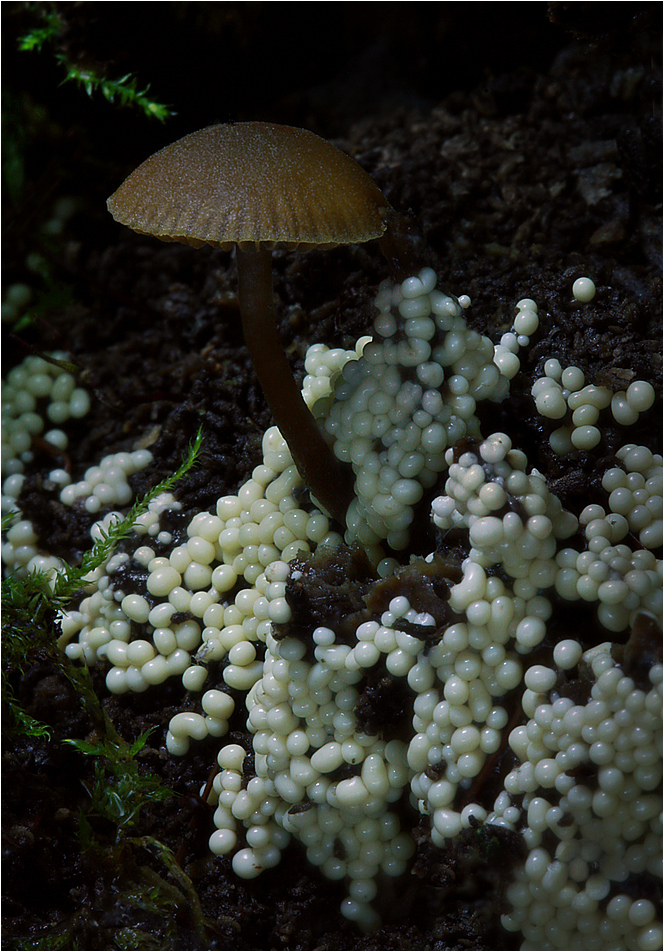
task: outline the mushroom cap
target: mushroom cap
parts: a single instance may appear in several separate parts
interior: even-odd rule
[[[361,243],[383,235],[389,204],[368,174],[351,158],[324,139],[307,130],[261,122],[245,122],[210,126],[185,136],[151,156],[130,175],[106,203],[115,220],[140,233],[197,246],[204,244],[225,248],[244,243],[271,247],[279,243],[291,248],[333,247],[340,244]]]

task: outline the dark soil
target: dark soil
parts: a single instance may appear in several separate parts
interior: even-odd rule
[[[66,350],[93,397],[90,414],[72,428],[65,464],[75,480],[107,453],[148,445],[155,462],[131,479],[137,496],[174,471],[201,423],[205,431],[201,462],[176,489],[183,510],[172,518],[175,539],[195,512],[212,508],[218,496],[235,490],[260,460],[262,434],[271,421],[241,338],[233,261],[227,252],[161,244],[116,226],[105,212],[104,199],[139,162],[158,147],[210,121],[259,118],[305,126],[334,140],[369,172],[397,210],[413,218],[445,290],[472,298],[469,321],[495,340],[509,328],[519,298],[537,300],[541,324],[505,404],[482,409],[482,431],[504,430],[548,479],[565,506],[578,513],[590,498],[602,501],[600,474],[627,438],[661,453],[661,420],[650,412],[628,431],[605,420],[598,449],[558,458],[548,448],[549,424],[536,414],[529,389],[549,356],[582,367],[588,379],[621,390],[638,377],[654,384],[661,407],[661,5],[652,3],[520,4],[469,4],[327,4],[315,5],[311,4],[90,4],[55,4],[66,16],[64,41],[72,54],[104,64],[111,76],[134,70],[155,97],[173,103],[179,115],[163,128],[65,85],[49,54],[15,53],[15,39],[31,24],[24,4],[5,4],[6,82],[10,126],[21,141],[25,186],[6,195],[3,269],[6,284],[23,280],[45,293],[38,322],[3,341],[3,374],[29,351]],[[423,830],[412,871],[401,881],[382,884],[384,927],[364,938],[338,913],[343,887],[323,879],[292,846],[276,869],[249,883],[233,877],[228,859],[213,857],[206,848],[213,821],[200,793],[214,763],[218,741],[193,746],[189,756],[175,761],[162,748],[169,717],[193,702],[175,682],[139,696],[109,697],[101,672],[93,674],[98,695],[119,733],[129,740],[154,727],[138,762],[174,788],[174,799],[144,807],[128,841],[116,841],[112,827],[90,816],[91,836],[82,840],[79,813],[89,811],[92,761],[61,741],[92,736],[93,726],[71,686],[48,658],[38,656],[13,683],[24,707],[51,728],[51,741],[6,734],[3,749],[4,948],[167,949],[501,949],[520,945],[499,926],[506,870],[523,855],[518,838],[475,833],[447,851],[434,850]],[[377,246],[369,245],[326,252],[275,252],[275,291],[282,338],[297,376],[310,342],[349,347],[370,325],[372,296],[388,270]],[[74,561],[88,548],[91,517],[42,487],[55,458],[38,449],[19,503],[50,552]],[[54,200],[71,194],[80,202],[63,235],[47,241],[40,230]],[[184,885],[169,874],[147,837],[170,846],[198,893],[201,919]],[[48,306],[47,284],[26,268],[26,254],[39,250],[47,259],[52,285],[67,289],[65,303]],[[570,286],[581,275],[592,277],[599,290],[589,306],[574,302]],[[395,700],[377,684],[366,716]],[[436,543],[426,528],[415,546],[422,556]],[[230,741],[244,740],[242,717],[235,716]],[[561,626],[579,622],[561,612]]]

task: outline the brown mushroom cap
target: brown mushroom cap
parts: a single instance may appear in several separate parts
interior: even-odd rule
[[[108,200],[108,210],[117,221],[138,232],[197,246],[205,244],[223,248],[249,243],[270,247],[278,243],[291,248],[333,247],[342,244],[360,243],[380,237],[385,230],[389,204],[368,174],[355,161],[331,144],[308,130],[260,122],[213,125],[188,135],[157,152],[140,165]]]

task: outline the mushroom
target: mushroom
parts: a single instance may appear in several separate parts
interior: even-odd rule
[[[151,156],[131,174],[106,203],[114,219],[137,232],[198,247],[204,244],[227,249],[236,248],[240,311],[245,341],[273,418],[287,442],[300,475],[317,501],[342,524],[352,495],[351,468],[337,460],[322,435],[293,378],[277,332],[273,297],[271,251],[277,245],[302,250],[365,242],[383,236],[392,208],[369,176],[352,158],[308,130],[261,122],[244,122],[209,126],[180,139]]]

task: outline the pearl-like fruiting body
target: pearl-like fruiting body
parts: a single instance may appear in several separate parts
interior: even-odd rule
[[[588,303],[595,297],[596,289],[594,282],[589,277],[580,277],[574,281],[572,288],[572,292],[575,299],[581,303]]]

